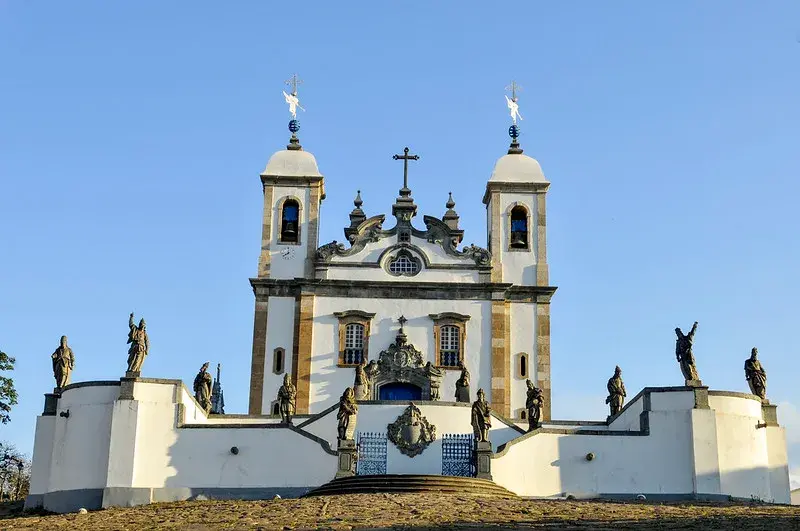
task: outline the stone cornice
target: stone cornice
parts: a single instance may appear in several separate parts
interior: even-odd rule
[[[485,193],[483,197],[483,203],[488,205],[489,199],[492,192],[521,193],[544,193],[548,191],[550,184],[549,182],[533,182],[529,183],[521,182],[495,182],[489,181],[487,184]]]
[[[272,296],[297,297],[303,294],[355,298],[367,298],[465,300],[507,300],[511,302],[534,302],[547,305],[557,288],[553,286],[517,286],[506,283],[481,283],[390,281],[363,281],[332,279],[277,279],[251,278],[250,282],[257,299],[262,299]]]

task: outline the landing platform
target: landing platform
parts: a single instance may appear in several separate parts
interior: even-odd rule
[[[386,475],[362,475],[335,479],[307,493],[303,497],[334,495],[356,493],[404,493],[415,492],[452,493],[490,497],[515,498],[515,494],[489,480],[466,477],[431,475],[414,475],[388,474]]]

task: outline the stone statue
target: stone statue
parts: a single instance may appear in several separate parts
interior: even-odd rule
[[[519,112],[519,106],[515,97],[509,98],[507,95],[505,96],[512,120],[513,124],[517,124],[517,119],[522,120],[522,118]]]
[[[60,390],[70,383],[70,379],[71,373],[74,367],[75,358],[72,350],[67,344],[67,336],[62,336],[60,340],[60,345],[51,356],[52,360],[54,376],[56,381],[56,388]]]
[[[357,417],[358,407],[356,403],[355,395],[353,389],[348,387],[340,398],[339,407],[337,415],[338,423],[338,440],[352,440],[354,434]]]
[[[757,357],[758,353],[757,348],[753,346],[750,358],[745,360],[744,368],[746,376],[751,392],[762,399],[762,400],[766,398],[766,388],[767,378],[766,373]]]
[[[133,375],[139,376],[143,362],[149,351],[149,339],[146,330],[146,323],[142,317],[137,327],[134,323],[134,312],[129,315],[129,333],[127,343],[130,344],[128,355],[128,366],[127,371]]]
[[[468,403],[470,402],[470,375],[465,365],[461,364],[461,376],[456,382],[455,398],[457,402]]]
[[[371,397],[371,382],[366,370],[367,364],[366,357],[362,357],[361,363],[356,366],[355,371],[355,376],[353,389],[354,395],[356,400],[369,400]]]
[[[282,422],[287,424],[291,424],[291,420],[295,413],[296,407],[296,387],[291,383],[289,374],[285,373],[283,384],[279,389],[277,398],[279,402],[279,406]]]
[[[526,379],[527,392],[526,397],[526,407],[529,425],[528,431],[530,432],[539,427],[539,423],[541,416],[541,410],[544,404],[544,398],[542,390],[534,386],[530,379]]]
[[[471,413],[471,421],[474,432],[476,442],[489,442],[489,432],[491,425],[491,407],[485,398],[485,394],[482,388],[477,391],[477,400],[473,403]]]
[[[425,375],[429,378],[430,386],[430,400],[435,401],[440,400],[440,386],[441,380],[444,375],[444,371],[441,369],[432,365],[432,364],[429,360],[425,366]]]
[[[207,371],[209,365],[209,361],[203,364],[194,380],[193,389],[195,393],[195,398],[208,415],[211,411],[212,377]]]
[[[625,386],[621,377],[621,370],[619,366],[616,366],[614,375],[608,380],[607,387],[609,395],[605,401],[610,407],[610,415],[612,417],[620,412],[622,408],[626,394]]]
[[[688,334],[684,335],[680,328],[674,328],[677,336],[676,345],[676,357],[680,364],[681,370],[686,381],[687,385],[699,382],[699,378],[695,364],[695,360],[692,352],[693,338],[697,328],[698,323],[694,322],[691,330]]]

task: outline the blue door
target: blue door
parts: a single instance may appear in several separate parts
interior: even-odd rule
[[[380,387],[380,400],[396,400],[400,401],[419,400],[421,399],[421,390],[418,386],[408,383],[389,383]]]

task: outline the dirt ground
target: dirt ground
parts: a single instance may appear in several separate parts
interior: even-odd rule
[[[59,530],[88,531],[138,529],[184,529],[199,530],[222,529],[394,529],[413,530],[438,529],[497,529],[662,530],[800,530],[800,507],[776,506],[754,503],[667,503],[633,502],[625,503],[586,501],[536,500],[483,498],[461,495],[419,494],[366,494],[362,495],[257,501],[193,501],[155,504],[125,509],[118,508],[79,514],[55,515],[24,514],[13,516],[8,514],[10,508],[0,512],[0,530]]]

